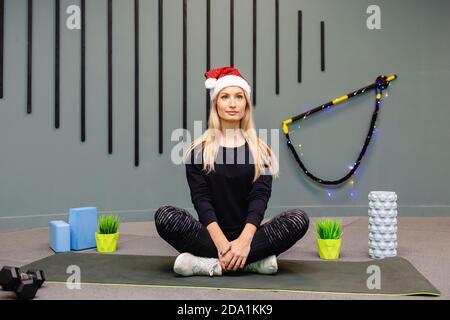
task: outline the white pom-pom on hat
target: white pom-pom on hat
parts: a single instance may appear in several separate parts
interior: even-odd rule
[[[205,86],[207,89],[211,89],[214,88],[217,82],[217,79],[215,78],[208,78],[205,82]]]

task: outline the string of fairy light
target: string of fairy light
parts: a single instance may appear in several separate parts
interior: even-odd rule
[[[389,76],[378,76],[375,82],[362,88],[328,102],[301,114],[283,121],[282,128],[287,140],[287,144],[293,155],[296,161],[306,176],[315,182],[324,185],[339,185],[350,179],[357,170],[376,131],[376,122],[383,96],[383,92],[389,85],[391,81],[397,79],[397,75],[394,74]],[[346,175],[339,179],[335,180],[328,180],[317,177],[306,168],[295,148],[289,135],[289,127],[287,126],[297,121],[304,121],[311,115],[318,112],[329,109],[342,102],[366,92],[372,89],[375,89],[375,105],[370,124],[369,129],[362,147],[356,161],[352,165],[348,166],[349,170]],[[354,181],[350,180],[349,184],[353,187]],[[327,190],[328,196],[331,196],[331,192]],[[303,145],[299,144],[299,149],[301,149]],[[353,191],[352,191],[350,196],[354,196]],[[300,156],[304,156],[302,152]]]

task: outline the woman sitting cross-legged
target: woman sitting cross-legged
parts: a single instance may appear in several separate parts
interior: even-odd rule
[[[178,274],[185,276],[200,275],[219,276],[226,272],[237,271],[247,271],[273,275],[278,269],[277,256],[291,247],[306,234],[309,224],[308,214],[299,209],[293,209],[282,212],[266,223],[261,224],[271,195],[272,177],[278,177],[278,162],[275,155],[269,146],[257,136],[253,119],[253,107],[250,100],[250,86],[236,68],[224,67],[205,72],[206,86],[210,90],[211,106],[207,130],[189,146],[184,159],[186,173],[192,201],[199,218],[197,221],[187,210],[168,205],[160,207],[155,214],[155,223],[159,235],[181,253],[175,260],[174,271]]]

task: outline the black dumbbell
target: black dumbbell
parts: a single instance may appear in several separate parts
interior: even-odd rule
[[[38,286],[38,290],[40,288],[45,281],[45,275],[43,270],[37,269],[28,269],[28,270],[26,273],[26,274],[31,275],[34,280]]]
[[[6,291],[14,291],[19,299],[33,299],[37,291],[42,285],[45,281],[45,276],[43,270],[31,269],[26,272],[28,273],[22,273],[19,267],[6,266],[1,269],[0,274],[0,286]]]

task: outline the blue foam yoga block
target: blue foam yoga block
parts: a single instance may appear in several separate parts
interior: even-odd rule
[[[70,228],[69,224],[64,221],[49,221],[49,245],[51,249],[57,253],[62,252],[67,252],[71,250],[70,241]]]
[[[82,250],[96,247],[95,233],[97,230],[97,224],[98,220],[97,215],[97,207],[84,207],[80,208],[70,208],[69,213],[70,236],[71,240],[71,250]]]

